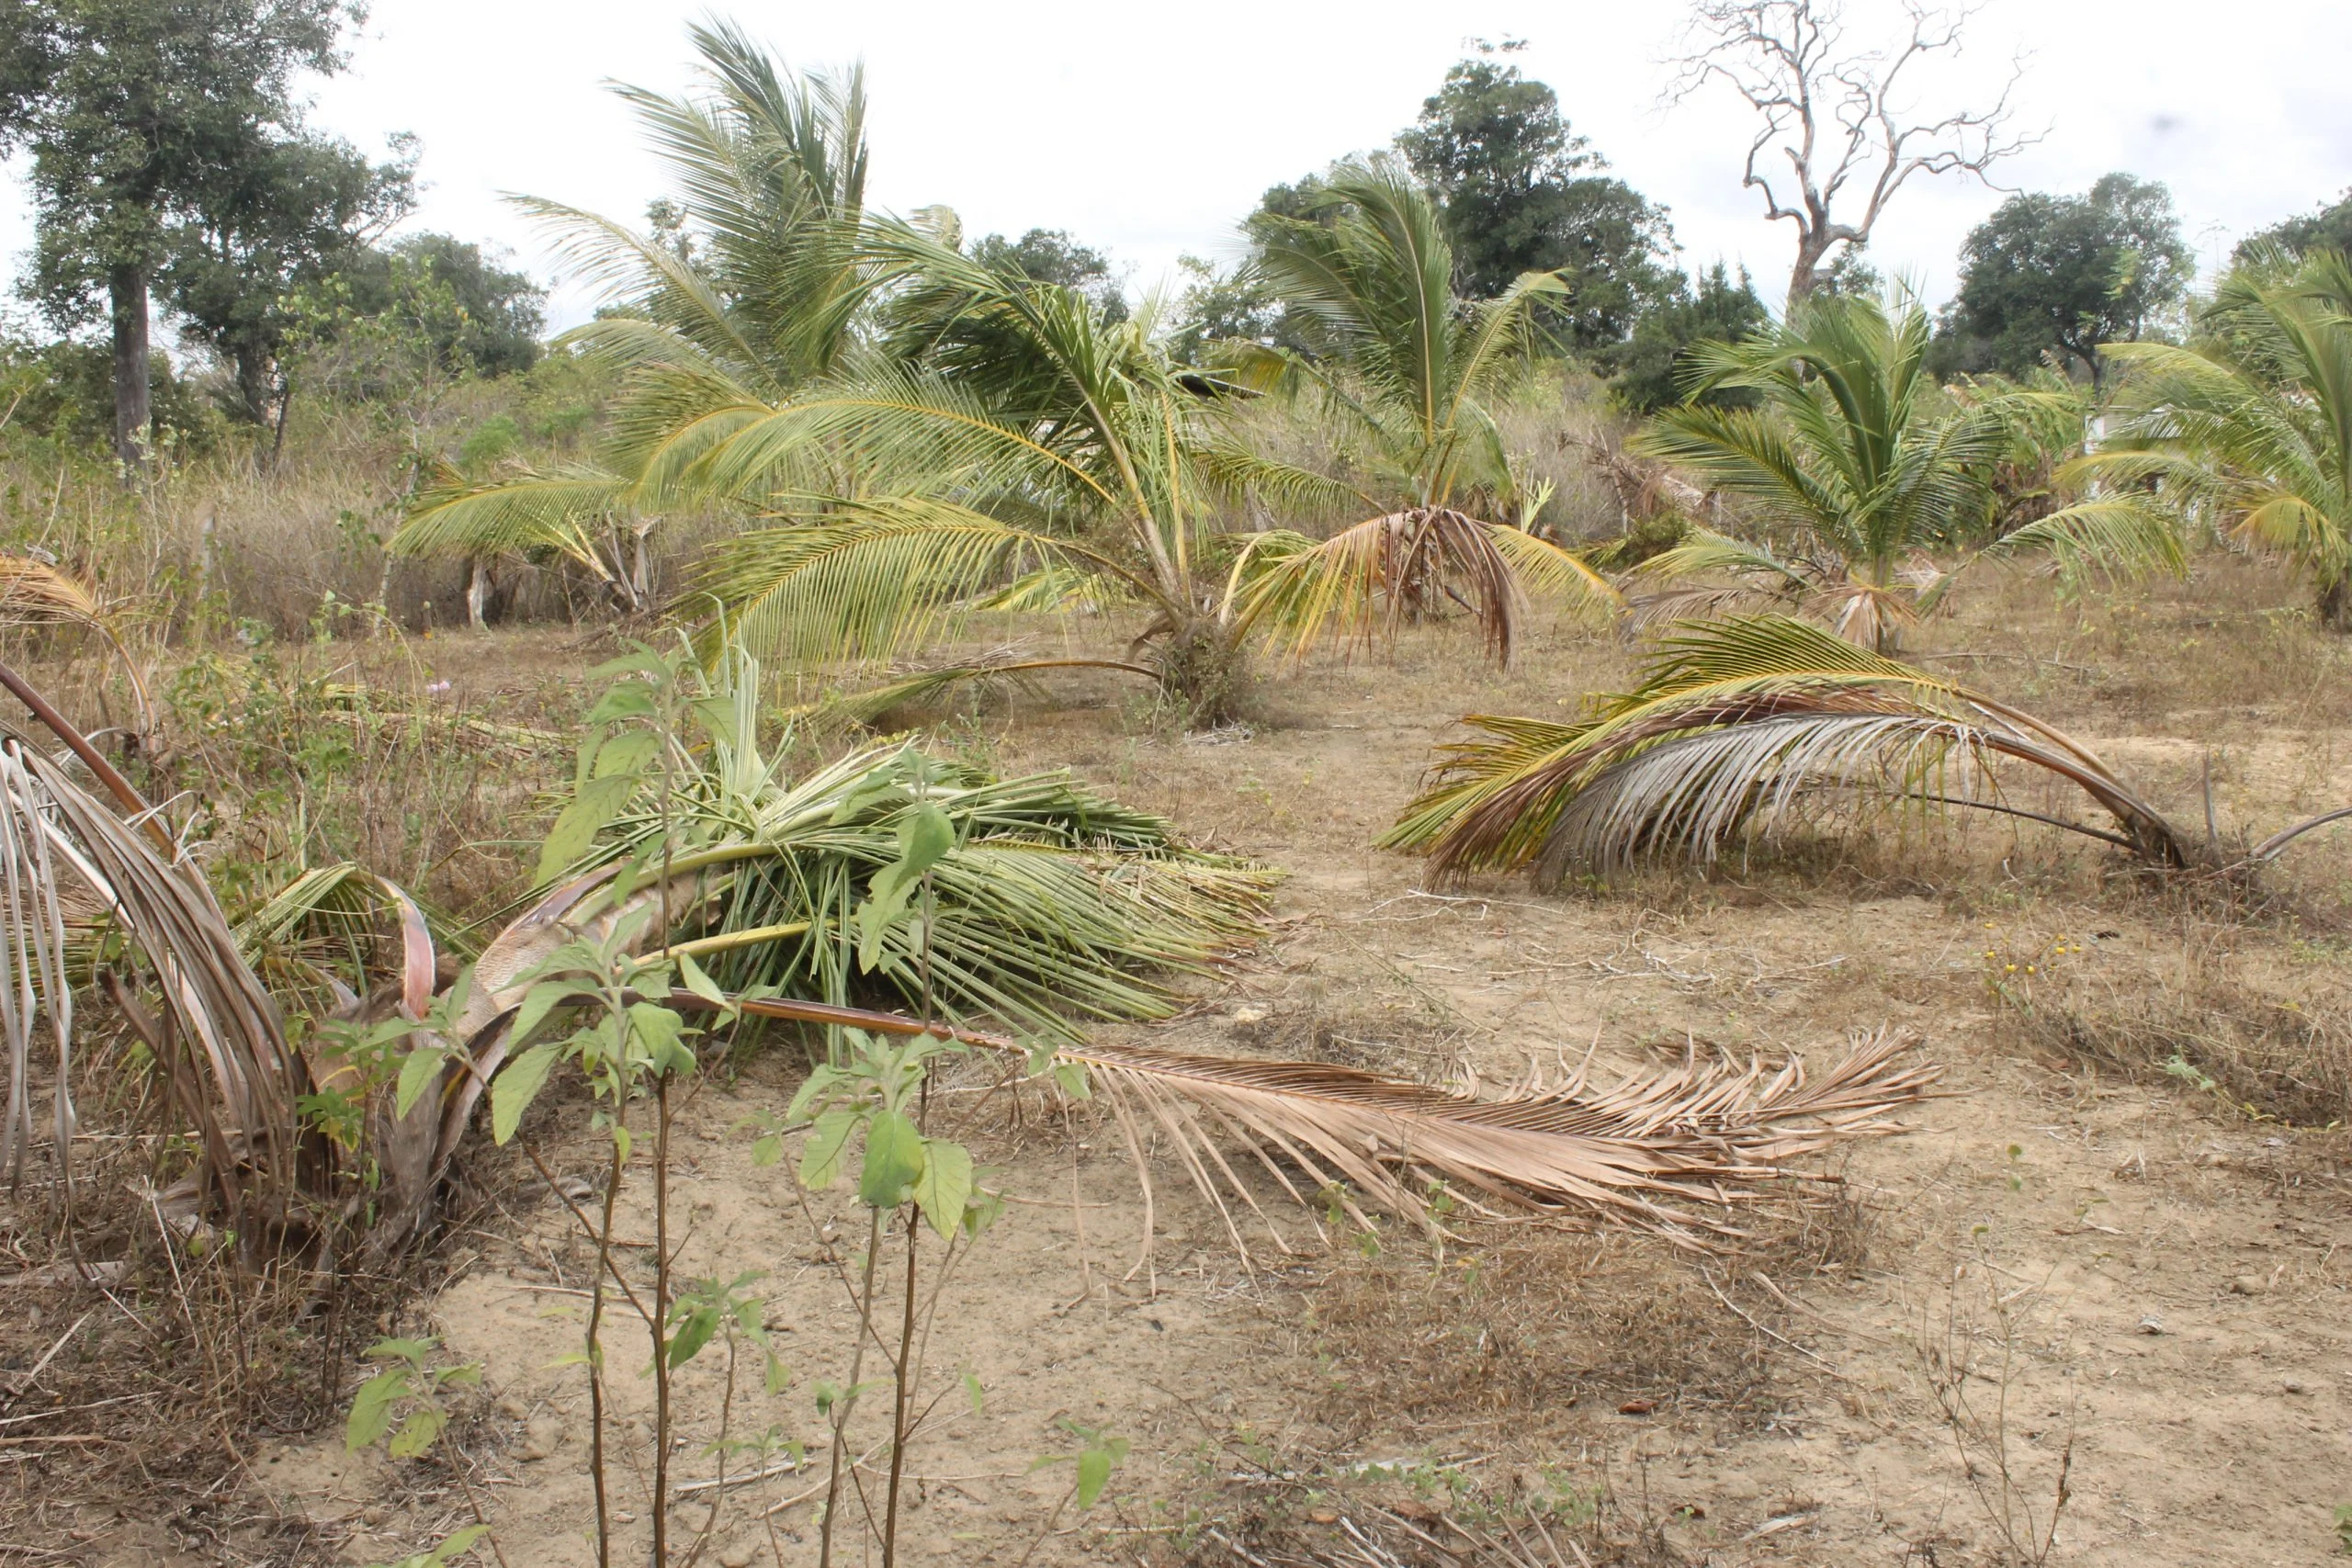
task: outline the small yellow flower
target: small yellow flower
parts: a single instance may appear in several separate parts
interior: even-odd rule
[[[2005,973],[2015,973],[2018,966],[2014,964],[2010,964],[2005,966]]]

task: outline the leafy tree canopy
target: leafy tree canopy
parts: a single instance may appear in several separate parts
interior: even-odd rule
[[[408,313],[447,373],[499,376],[530,369],[540,355],[546,291],[526,274],[498,265],[479,245],[446,233],[422,231],[365,252],[342,269],[348,310],[356,316],[379,318],[389,313]]]
[[[209,348],[232,375],[233,412],[258,424],[282,407],[286,389],[280,362],[299,324],[294,291],[368,258],[367,239],[411,211],[414,200],[413,141],[398,138],[395,160],[376,164],[342,141],[291,134],[265,141],[172,231],[170,250],[158,279],[164,303],[181,320],[185,336]]]
[[[1416,175],[1431,186],[1442,201],[1462,292],[1473,298],[1498,298],[1524,271],[1560,271],[1569,287],[1565,299],[1547,307],[1552,321],[1579,348],[1623,341],[1643,308],[1673,297],[1677,276],[1666,264],[1674,244],[1666,211],[1605,172],[1608,163],[1581,137],[1573,134],[1551,86],[1526,78],[1506,57],[1524,45],[1507,40],[1452,67],[1439,93],[1425,101],[1417,126],[1398,135],[1397,145]]]
[[[115,337],[117,447],[126,460],[136,459],[147,429],[148,296],[156,274],[188,246],[190,229],[227,231],[255,200],[255,180],[275,193],[259,204],[282,218],[288,189],[321,189],[321,168],[286,152],[309,138],[293,88],[303,73],[338,70],[337,37],[353,10],[341,0],[6,0],[0,19],[0,143],[30,150],[37,239],[28,291],[62,329],[92,321],[103,292]]]
[[[1610,384],[1614,400],[1631,412],[1650,413],[1680,401],[1684,391],[1677,377],[1690,368],[1690,349],[1702,342],[1738,344],[1770,324],[1770,315],[1744,267],[1735,281],[1720,260],[1694,280],[1681,279],[1672,296],[1641,316],[1627,344],[1611,358],[1617,370]],[[1757,394],[1746,389],[1718,388],[1702,394],[1706,400],[1725,406],[1753,406]]]
[[[2098,383],[2103,375],[2100,344],[2144,337],[2184,294],[2194,268],[2165,186],[2118,172],[2101,178],[2085,197],[2026,194],[2008,199],[1966,239],[1959,292],[1945,312],[1937,357],[1939,369],[2025,374],[2053,352],[2071,360]]]
[[[1082,294],[1101,307],[1106,321],[1114,324],[1127,318],[1128,308],[1108,257],[1100,251],[1076,243],[1069,231],[1031,229],[1016,241],[1001,234],[988,234],[972,244],[971,255],[984,265],[1002,275],[1069,288]]]
[[[2334,203],[2307,215],[2290,218],[2247,237],[2233,250],[2233,264],[2242,265],[2256,259],[2265,249],[2278,249],[2299,257],[2322,248],[2352,254],[2352,190],[2347,190]]]

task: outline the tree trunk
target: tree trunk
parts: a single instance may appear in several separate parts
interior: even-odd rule
[[[235,384],[247,418],[256,426],[266,426],[270,422],[270,400],[271,380],[267,357],[251,345],[238,347],[233,355]]]
[[[2317,594],[2317,613],[2321,625],[2328,630],[2338,632],[2352,630],[2352,580],[2340,577],[2320,584]]]
[[[1792,271],[1784,306],[1784,316],[1792,311],[1808,298],[1819,280],[1820,264],[1836,240],[1824,240],[1812,232],[1801,233],[1798,257]]]
[[[492,596],[492,584],[487,563],[480,558],[474,558],[469,562],[469,583],[466,594],[469,626],[476,631],[487,630],[487,611]]]
[[[151,355],[149,317],[149,281],[144,268],[134,265],[114,267],[108,275],[112,339],[112,369],[115,407],[114,450],[127,471],[142,470],[152,442]]]

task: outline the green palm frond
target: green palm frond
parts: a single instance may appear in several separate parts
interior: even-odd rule
[[[2330,614],[2343,615],[2344,584],[2352,580],[2352,321],[2345,299],[2352,278],[2342,255],[2321,251],[2298,265],[2259,260],[2227,274],[2199,321],[2199,337],[2188,346],[2155,344],[2115,344],[2105,351],[2126,371],[2109,442],[2073,467],[2079,477],[2114,485],[2150,487],[2149,502],[2181,516],[2203,515],[2256,547],[2291,558],[2309,571]]]
[[[701,566],[695,581],[695,593],[718,605],[752,647],[800,660],[856,660],[888,658],[937,637],[974,609],[981,589],[1012,580],[1019,570],[1057,566],[1100,574],[1107,565],[1078,545],[1007,523],[946,500],[918,496],[867,497],[797,521],[744,532],[718,545]]]
[[[469,483],[452,474],[444,484],[423,491],[404,522],[386,544],[394,556],[451,556],[478,558],[546,550],[557,552],[599,578],[609,580],[612,574],[591,529],[626,505],[636,487],[614,476],[589,470],[546,475],[531,474],[488,483]]]
[[[2095,571],[2124,575],[2158,570],[2179,574],[2188,568],[2177,519],[2143,499],[2129,497],[2077,502],[2008,533],[1982,552],[1992,558],[2013,558],[2030,552],[2050,556],[2064,574],[2077,576]]]

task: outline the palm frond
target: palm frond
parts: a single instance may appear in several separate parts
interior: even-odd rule
[[[107,600],[97,586],[51,563],[27,556],[0,553],[0,626],[77,626],[95,633],[107,644],[119,661],[140,710],[143,731],[153,732],[154,714],[143,672],[123,641],[124,608]]]
[[[746,532],[720,544],[699,568],[695,592],[723,607],[725,616],[754,648],[801,660],[860,660],[889,657],[933,637],[978,606],[979,591],[1012,577],[1017,568],[1064,567],[1100,573],[1102,563],[1079,546],[1001,521],[950,501],[917,496],[868,498],[801,521]]]
[[[1366,521],[1320,542],[1287,531],[1256,536],[1235,564],[1227,597],[1228,612],[1242,629],[1278,628],[1289,637],[1291,657],[1299,659],[1326,636],[1353,648],[1392,636],[1400,626],[1461,611],[1477,621],[1493,657],[1508,664],[1531,582],[1551,595],[1611,600],[1615,590],[1573,557],[1523,533],[1483,523],[1449,508],[1415,508]]]
[[[288,1042],[277,1005],[251,971],[199,873],[183,855],[166,860],[140,819],[129,819],[87,794],[66,769],[14,728],[0,727],[0,964],[11,1077],[8,1110],[0,1126],[0,1155],[11,1165],[23,1156],[30,1088],[28,1046],[39,1011],[48,1011],[57,1043],[55,1156],[71,1179],[71,994],[64,970],[63,898],[70,887],[84,890],[97,919],[110,922],[161,999],[161,1021],[149,1014],[130,985],[117,979],[114,1000],[164,1066],[173,1105],[200,1144],[206,1183],[220,1206],[249,1235],[300,1223],[295,1206],[320,1177],[324,1151],[298,1117],[298,1101],[313,1088],[307,1066]]]
[[[1223,1146],[1235,1144],[1304,1207],[1336,1195],[1353,1221],[1369,1225],[1359,1201],[1434,1225],[1429,1200],[1444,1191],[1483,1215],[1533,1212],[1581,1222],[1623,1222],[1701,1248],[1741,1234],[1724,1210],[1793,1175],[1790,1162],[1852,1140],[1903,1132],[1888,1113],[1932,1095],[1941,1067],[1904,1059],[1917,1040],[1895,1030],[1855,1033],[1840,1059],[1816,1082],[1798,1055],[1775,1067],[1690,1056],[1679,1066],[1627,1073],[1604,1089],[1577,1067],[1548,1087],[1537,1077],[1498,1099],[1455,1093],[1329,1064],[1217,1056],[1093,1043],[1060,1047],[1055,1059],[1080,1067],[1111,1101],[1146,1183],[1145,1213],[1151,1213],[1146,1146],[1161,1133],[1245,1258],[1249,1256],[1234,1206],[1260,1207]],[[1009,1056],[1032,1055],[1017,1041],[942,1021],[803,1002],[748,1000],[738,1004],[752,1014],[900,1035],[927,1033]],[[669,999],[684,1009],[713,1005],[681,990]]]
[[[1385,841],[1426,852],[1438,876],[1536,863],[1540,881],[1554,886],[1580,867],[1612,868],[1638,856],[1674,852],[1710,862],[1735,840],[1765,838],[1821,813],[1853,820],[1884,810],[1976,806],[2034,817],[1999,804],[1991,765],[1998,758],[2034,766],[2080,788],[2117,823],[2114,833],[2041,818],[2120,844],[2149,861],[2179,865],[2194,858],[2193,845],[2085,747],[2007,705],[1785,616],[1762,615],[1690,626],[1661,646],[1634,691],[1600,699],[1586,724],[1504,732],[1498,741],[1458,748]]]
[[[2003,536],[1982,553],[1992,558],[2014,558],[2029,551],[2052,557],[2063,573],[2077,578],[2099,571],[2124,577],[2154,570],[2181,575],[2188,568],[2176,517],[2137,497],[2083,502],[2053,512]]]
[[[952,693],[978,690],[994,694],[1029,685],[1032,677],[1045,671],[1073,669],[1102,669],[1157,681],[1159,672],[1150,666],[1125,660],[1092,658],[1044,659],[1017,656],[951,664],[914,673],[877,687],[814,705],[800,712],[812,718],[840,717],[870,728],[890,714],[932,707]]]
[[[546,549],[561,555],[600,579],[608,581],[613,574],[590,530],[627,503],[633,486],[614,475],[590,471],[553,475],[530,475],[476,485],[449,473],[442,483],[420,492],[417,502],[385,547],[394,556],[481,558]]]

